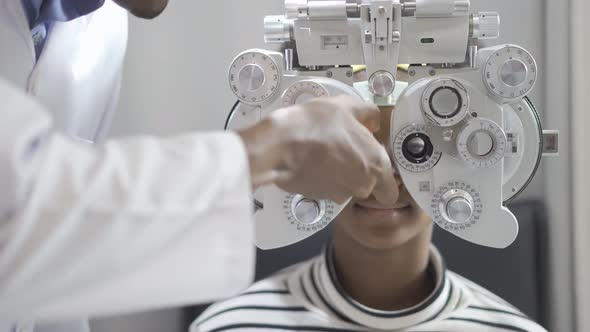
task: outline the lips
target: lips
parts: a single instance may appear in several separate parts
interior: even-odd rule
[[[358,201],[354,203],[363,208],[367,209],[383,211],[399,210],[410,207],[411,204],[408,202],[399,202],[391,206],[384,206],[379,203],[375,201]]]

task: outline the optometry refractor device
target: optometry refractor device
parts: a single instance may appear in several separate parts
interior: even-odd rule
[[[274,110],[323,96],[351,95],[382,106],[394,106],[389,147],[395,164],[409,192],[420,207],[426,211],[439,226],[461,238],[481,245],[498,248],[508,247],[518,235],[518,221],[505,205],[530,183],[543,155],[556,155],[558,151],[558,132],[543,131],[537,112],[527,96],[536,84],[538,67],[532,55],[521,46],[506,44],[479,49],[480,41],[499,37],[500,16],[493,12],[470,13],[470,0],[285,0],[285,15],[265,17],[265,42],[285,45],[285,53],[254,49],[239,54],[230,65],[228,77],[230,88],[238,99],[228,118],[226,129],[237,129],[254,124]],[[279,248],[304,239],[327,226],[345,206],[324,200],[317,201],[295,193],[287,193],[272,184],[255,192],[256,216],[256,245],[263,249]],[[352,65],[365,65],[368,81],[363,83],[354,83]],[[396,81],[398,64],[409,64],[409,84]]]

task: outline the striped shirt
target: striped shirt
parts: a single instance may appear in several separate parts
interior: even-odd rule
[[[191,332],[249,331],[303,331],[326,332],[369,331],[387,330],[391,331],[434,332],[504,332],[508,331],[525,332],[546,332],[546,330],[530,319],[517,309],[502,299],[472,282],[446,269],[443,260],[434,246],[431,250],[429,270],[436,283],[436,287],[429,297],[416,306],[404,310],[391,312],[371,309],[357,302],[348,296],[339,284],[332,261],[332,250],[327,250],[321,255],[309,261],[290,267],[269,278],[255,284],[239,296],[213,305],[200,316],[191,326]]]

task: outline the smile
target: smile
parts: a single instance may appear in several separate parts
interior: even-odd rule
[[[377,204],[373,204],[361,202],[358,202],[354,205],[363,209],[376,211],[385,212],[393,212],[398,210],[402,210],[410,207],[411,206],[409,203],[397,204],[393,206],[389,207],[381,206]]]
[[[410,203],[399,203],[392,206],[384,206],[379,204],[375,202],[358,202],[354,203],[360,207],[370,210],[387,210],[385,211],[401,210],[410,207]]]

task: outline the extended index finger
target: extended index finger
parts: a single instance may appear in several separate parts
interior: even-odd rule
[[[377,201],[381,203],[386,205],[393,204],[397,201],[399,194],[399,186],[397,181],[394,175],[394,171],[389,158],[384,148],[381,153],[382,153],[383,162],[383,166],[380,170],[380,172],[377,176],[377,180],[375,186],[373,190],[373,194]]]

